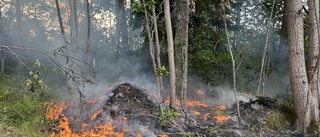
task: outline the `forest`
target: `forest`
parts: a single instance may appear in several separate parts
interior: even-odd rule
[[[320,37],[319,24],[319,0],[109,0],[0,0],[0,136],[9,137],[23,136],[28,137],[103,137],[118,137],[135,136],[139,137],[222,136],[238,136],[242,137],[253,136],[320,136],[319,105],[320,92],[319,41]]]

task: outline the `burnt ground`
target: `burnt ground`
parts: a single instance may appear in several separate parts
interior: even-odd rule
[[[138,134],[145,137],[168,136],[172,137],[189,136],[195,136],[208,137],[215,136],[232,137],[236,136],[243,137],[267,136],[278,137],[289,137],[312,136],[301,134],[295,131],[295,122],[294,115],[289,103],[282,103],[282,105],[275,99],[267,97],[258,97],[248,102],[240,102],[241,119],[238,118],[235,104],[225,110],[209,106],[199,106],[191,107],[185,112],[189,115],[185,121],[184,112],[178,108],[179,116],[164,125],[160,117],[160,110],[169,110],[165,103],[159,103],[153,98],[149,96],[146,90],[135,87],[127,83],[123,83],[115,88],[104,97],[88,100],[81,107],[70,104],[63,112],[64,116],[69,119],[69,126],[73,132],[81,135],[83,131],[88,131],[111,120],[112,122],[113,131],[118,132],[122,132],[124,136],[138,136]],[[214,116],[227,116],[228,119],[222,122]],[[65,129],[61,128],[54,131],[59,132]],[[55,125],[60,125],[57,120]],[[83,123],[87,124],[83,128]]]

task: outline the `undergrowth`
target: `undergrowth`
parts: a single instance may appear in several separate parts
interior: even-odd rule
[[[23,132],[24,136],[47,136],[46,129],[49,124],[49,120],[45,116],[46,108],[44,105],[44,101],[46,101],[50,95],[48,91],[42,91],[32,92],[24,85],[23,81],[26,77],[19,75],[5,75],[0,78],[0,122],[1,126],[9,127]],[[7,132],[2,130],[1,130],[3,132]]]

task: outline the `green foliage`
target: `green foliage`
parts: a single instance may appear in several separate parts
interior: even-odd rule
[[[286,123],[286,119],[284,114],[279,111],[276,111],[272,110],[268,115],[266,121],[266,125],[270,128],[274,130],[278,130],[279,131],[285,128]]]
[[[26,89],[21,80],[20,76],[5,76],[0,78],[0,125],[6,125],[11,126],[15,128],[21,129],[31,134],[38,134],[42,133],[45,127],[49,125],[49,122],[45,116],[46,107],[43,104],[43,92],[35,92],[31,93]],[[37,135],[31,135],[34,136],[39,136]]]
[[[202,76],[204,82],[209,83],[215,85],[221,84],[221,82],[226,80],[226,78],[232,74],[231,60],[230,56],[222,42],[221,37],[213,31],[207,26],[201,26],[195,30],[190,33],[189,40],[189,67],[191,72],[198,74]]]
[[[144,6],[148,9],[151,10],[149,9],[153,8],[151,7],[157,3],[154,1],[146,1],[145,4],[142,3],[137,1],[132,1],[133,3],[133,10],[134,8],[135,12],[140,13],[144,12]]]
[[[39,89],[42,90],[46,90],[48,87],[44,81],[40,76],[42,75],[42,73],[38,71],[35,71],[31,70],[28,74],[33,76],[33,80],[29,79],[26,79],[24,82],[27,87],[29,87],[30,91],[34,92]],[[33,68],[44,68],[42,69],[46,70],[46,66],[42,65],[41,64],[39,60],[37,59],[33,65]]]
[[[169,110],[168,110],[165,108],[161,108],[161,111],[159,115],[159,118],[161,122],[161,124],[160,122],[161,126],[167,126],[170,122],[171,121],[176,118],[179,114],[178,112],[173,109]]]
[[[162,76],[170,74],[169,73],[169,71],[163,66],[161,67],[156,69],[156,76]]]

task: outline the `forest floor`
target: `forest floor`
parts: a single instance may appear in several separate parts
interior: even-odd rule
[[[222,105],[218,106],[214,106],[195,100],[186,102],[188,109],[183,111],[179,106],[181,101],[177,100],[176,104],[178,107],[175,111],[168,109],[168,99],[160,103],[153,102],[155,98],[149,96],[145,89],[138,88],[126,83],[124,83],[114,88],[103,97],[93,99],[83,102],[81,109],[76,105],[66,102],[61,102],[57,105],[52,104],[48,106],[50,111],[50,118],[53,122],[52,131],[52,136],[75,136],[79,135],[84,136],[111,136],[166,137],[195,136],[205,137],[216,136],[231,137],[235,136],[242,137],[270,136],[275,137],[290,137],[311,136],[313,135],[304,135],[297,132],[295,122],[296,117],[292,102],[286,101],[281,101],[267,97],[257,97],[247,102],[240,102],[240,110],[241,118],[239,119],[237,113],[236,105],[232,104],[228,106]]]
[[[267,97],[253,97],[247,102],[240,102],[240,109],[241,119],[238,119],[237,110],[234,104],[218,105],[214,106],[201,100],[187,100],[187,110],[181,109],[179,100],[176,101],[177,110],[170,110],[168,106],[169,99],[159,103],[157,95],[150,94],[146,89],[125,83],[111,89],[106,90],[104,96],[98,96],[84,101],[80,105],[65,101],[60,101],[50,102],[53,98],[52,92],[39,92],[31,93],[21,80],[26,78],[19,76],[5,76],[0,78],[0,137],[36,137],[53,136],[57,137],[74,136],[112,136],[153,137],[198,136],[203,137],[218,136],[229,137],[227,136],[253,137],[258,136],[289,137],[312,136],[300,134],[296,130],[296,116],[292,101],[281,101]]]

